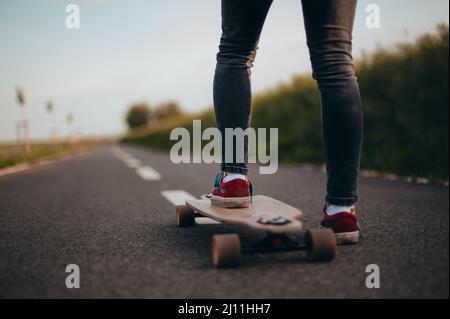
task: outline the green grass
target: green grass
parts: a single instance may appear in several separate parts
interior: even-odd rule
[[[47,157],[55,158],[68,155],[87,150],[97,145],[97,142],[89,140],[85,140],[74,144],[68,143],[60,143],[56,146],[49,143],[31,143],[31,154],[27,155],[21,145],[13,144],[0,144],[0,169],[3,168],[24,163],[33,163]]]

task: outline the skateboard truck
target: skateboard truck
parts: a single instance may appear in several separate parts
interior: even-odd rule
[[[243,246],[242,249],[243,253],[249,254],[260,253],[267,253],[286,252],[293,251],[302,250],[306,248],[305,242],[299,242],[292,239],[288,236],[284,234],[276,234],[268,233],[263,239],[256,243],[252,245],[248,246]]]

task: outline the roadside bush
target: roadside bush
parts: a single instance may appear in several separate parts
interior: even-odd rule
[[[422,36],[415,43],[401,44],[390,50],[380,49],[373,54],[364,56],[356,65],[364,107],[365,119],[365,133],[361,167],[404,175],[421,176],[448,180],[449,141],[448,121],[449,95],[449,35],[448,26],[440,25],[435,33]],[[280,160],[286,162],[298,162],[323,163],[323,151],[320,116],[320,98],[316,85],[309,75],[294,76],[290,83],[283,84],[271,90],[255,95],[254,102],[252,126],[256,128],[261,127],[279,127],[279,152]],[[190,116],[184,115],[171,122],[157,127],[139,136],[131,136],[124,138],[124,142],[131,142],[166,150],[174,143],[168,139],[172,127],[185,127],[192,130],[192,119],[201,119],[203,128],[215,125],[214,115],[211,108],[202,113]]]

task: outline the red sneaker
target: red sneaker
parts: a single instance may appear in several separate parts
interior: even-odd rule
[[[327,211],[328,203],[324,208],[323,212],[325,217],[321,223],[321,227],[333,229],[336,237],[336,241],[338,245],[356,244],[359,240],[360,233],[358,224],[357,219],[356,209],[353,209],[349,212],[343,212],[332,215],[327,215]]]
[[[251,192],[252,186],[248,179],[234,179],[230,181],[226,182],[223,181],[225,173],[221,171],[216,177],[214,189],[210,197],[213,205],[219,206],[227,208],[244,208],[248,207],[250,202],[251,196]]]

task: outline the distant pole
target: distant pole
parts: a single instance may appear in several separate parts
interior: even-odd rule
[[[50,118],[50,142],[53,148],[56,149],[57,144],[56,139],[56,134],[53,121],[52,118],[52,113],[54,109],[54,105],[52,101],[50,100],[48,100],[46,105],[46,109],[49,114]]]
[[[72,113],[70,113],[66,116],[66,120],[68,127],[68,140],[71,145],[73,143],[72,132],[71,133],[72,128],[72,124],[74,120],[74,117]]]
[[[19,144],[22,139],[20,133],[23,129],[23,145],[24,151],[27,156],[31,155],[31,149],[29,137],[29,124],[26,117],[25,104],[25,97],[23,91],[20,87],[16,87],[16,98],[17,102],[22,109],[22,120],[18,122],[17,127],[18,140]]]

